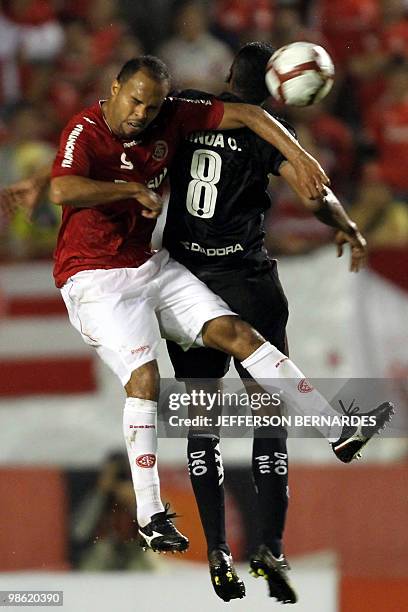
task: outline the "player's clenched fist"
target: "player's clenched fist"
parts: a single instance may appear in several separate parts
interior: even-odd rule
[[[135,198],[145,207],[141,212],[142,216],[153,219],[158,217],[160,215],[163,205],[163,201],[161,197],[156,193],[150,189],[139,184],[135,194]]]

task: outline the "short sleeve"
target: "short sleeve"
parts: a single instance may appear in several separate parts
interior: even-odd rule
[[[177,111],[177,115],[179,119],[179,125],[183,138],[192,132],[200,130],[213,130],[217,129],[221,122],[224,114],[224,103],[214,97],[200,99],[190,100],[182,98],[175,99],[175,102],[178,106]]]
[[[88,143],[89,137],[86,125],[79,120],[77,121],[71,121],[62,132],[58,151],[52,167],[52,177],[71,175],[82,176],[86,177],[89,176],[90,162],[90,154],[91,148]]]

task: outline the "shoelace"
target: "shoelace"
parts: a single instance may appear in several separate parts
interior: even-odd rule
[[[155,521],[160,521],[160,522],[164,521],[168,521],[171,519],[180,517],[180,515],[177,515],[174,511],[173,513],[169,513],[170,504],[171,503],[167,502],[164,507],[164,511],[162,513],[161,512],[159,517],[156,517]]]
[[[354,398],[348,408],[345,407],[342,401],[343,400],[339,400],[339,403],[342,410],[345,415],[350,416],[354,415],[359,414],[360,408],[361,407],[355,406],[354,405],[355,400]]]
[[[178,515],[174,512],[169,514],[170,504],[168,501],[165,505],[164,513],[164,517],[167,519],[179,518],[181,516],[179,515]]]

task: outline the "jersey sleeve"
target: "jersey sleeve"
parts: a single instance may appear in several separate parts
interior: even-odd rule
[[[224,103],[214,97],[207,98],[190,100],[189,99],[179,98],[176,101],[178,107],[177,114],[179,121],[179,126],[183,138],[192,132],[202,130],[216,130],[221,122],[224,114]]]
[[[78,120],[71,120],[63,131],[61,136],[58,150],[53,164],[51,176],[53,177],[72,175],[87,177],[89,173],[92,147],[89,142],[90,138],[88,131],[89,129],[85,123],[79,117]]]

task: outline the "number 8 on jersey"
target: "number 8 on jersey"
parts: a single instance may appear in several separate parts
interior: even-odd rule
[[[190,214],[203,218],[211,218],[214,214],[218,191],[216,186],[220,179],[222,160],[220,155],[216,152],[210,150],[198,149],[193,154],[190,172],[192,177],[188,187],[186,202],[187,209]],[[204,191],[204,197],[201,196]]]

